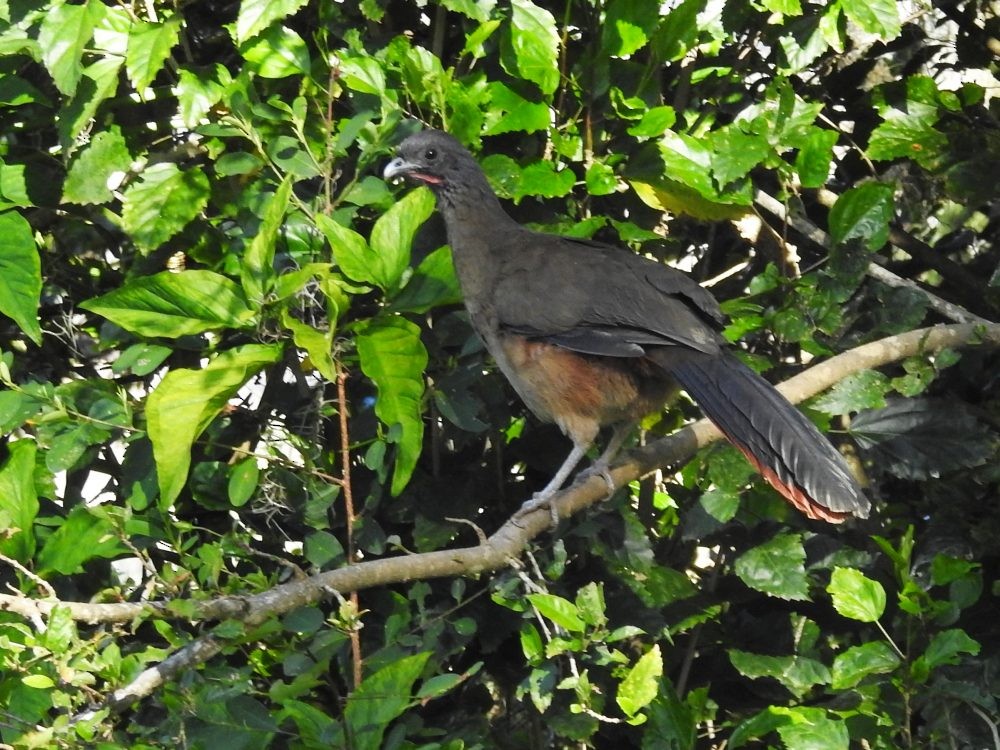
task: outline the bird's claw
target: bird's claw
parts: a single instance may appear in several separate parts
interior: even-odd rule
[[[553,528],[558,526],[560,518],[557,506],[551,502],[553,493],[539,492],[534,494],[532,498],[524,502],[519,510],[515,513],[514,518],[519,518],[540,508],[548,507]]]

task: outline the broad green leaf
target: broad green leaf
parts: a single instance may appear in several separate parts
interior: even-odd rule
[[[886,642],[880,641],[872,641],[851,648],[836,656],[833,663],[831,688],[840,691],[854,687],[865,677],[871,674],[887,674],[895,670],[900,664],[900,659]]]
[[[537,6],[529,0],[512,0],[509,34],[509,42],[513,60],[506,63],[505,67],[509,73],[537,84],[544,95],[553,94],[559,84],[558,54],[559,38],[554,17],[548,10]]]
[[[27,186],[25,178],[25,164],[4,164],[0,160],[0,195],[5,203],[20,207],[31,207],[33,204],[27,192]]]
[[[789,16],[797,16],[802,14],[801,4],[799,0],[763,0],[762,4],[764,8],[771,12]]]
[[[712,150],[711,156],[712,172],[720,189],[723,189],[733,181],[743,178],[755,167],[762,162],[771,154],[772,149],[765,136],[745,133],[737,126],[729,125],[713,132],[709,140]]]
[[[697,43],[702,26],[697,18],[707,4],[707,0],[683,0],[680,4],[672,8],[660,24],[652,39],[652,47],[658,59],[673,61],[681,59]]]
[[[618,182],[613,168],[599,161],[593,161],[587,169],[585,176],[585,183],[589,194],[597,196],[613,194],[617,189]]]
[[[571,169],[556,170],[551,161],[539,161],[525,167],[521,172],[521,178],[514,197],[517,201],[526,196],[536,196],[549,198],[560,197],[568,194],[572,189],[576,181],[576,176]]]
[[[116,56],[101,57],[90,65],[84,68],[82,77],[73,97],[62,109],[57,124],[61,142],[66,149],[67,155],[72,153],[81,134],[90,127],[100,105],[114,94],[118,87],[120,70],[123,64],[123,58]]]
[[[146,400],[146,418],[158,474],[161,508],[168,508],[181,492],[186,480],[191,460],[191,446],[231,398],[250,378],[281,358],[282,348],[276,345],[250,344],[220,353],[201,370],[181,369],[169,371]]]
[[[604,51],[614,57],[628,57],[646,45],[660,18],[660,3],[655,0],[617,0],[605,5],[605,15],[602,25],[602,46]]]
[[[38,41],[42,54],[42,60],[60,92],[68,97],[75,93],[83,71],[81,60],[87,45],[92,38],[94,27],[104,13],[104,5],[97,0],[89,0],[86,4],[78,5],[67,3],[56,5],[45,13],[39,28]]]
[[[946,630],[936,633],[921,658],[930,669],[947,664],[957,664],[959,655],[963,653],[977,655],[980,651],[980,644],[969,636],[964,630],[955,628]]]
[[[168,271],[135,279],[124,286],[99,297],[81,303],[81,307],[103,316],[126,330],[145,336],[176,338],[221,328],[241,328],[252,324],[255,316],[240,288],[228,278],[214,272],[205,270],[186,270],[178,273]]]
[[[808,707],[773,707],[774,712],[787,714],[791,721],[776,728],[786,750],[848,750],[850,743],[850,737],[846,723],[838,718],[831,718],[823,709]]]
[[[845,15],[865,32],[879,36],[884,41],[889,41],[897,37],[901,30],[901,23],[899,15],[899,6],[895,0],[842,0],[839,4],[843,8]]]
[[[645,111],[638,123],[628,128],[628,134],[641,138],[655,138],[661,136],[666,130],[674,125],[676,121],[676,113],[672,106],[657,106]]]
[[[712,154],[705,143],[685,134],[679,134],[668,130],[660,144],[660,153],[664,162],[666,177],[683,184],[705,197],[714,198],[717,193],[711,182]]]
[[[409,266],[412,241],[417,230],[426,220],[434,210],[435,198],[428,188],[420,188],[407,194],[387,211],[376,221],[371,233],[371,249],[379,258],[377,269],[379,276],[375,280],[380,287],[389,292],[397,290],[403,273]]]
[[[0,552],[21,562],[28,562],[34,553],[36,544],[33,527],[39,508],[34,476],[35,472],[36,445],[30,438],[7,443],[7,459],[0,467],[0,527],[6,531],[0,542]]]
[[[343,716],[351,739],[350,746],[355,750],[379,750],[383,747],[382,739],[387,726],[411,705],[414,683],[422,673],[430,653],[425,652],[397,659],[363,680],[360,686],[348,697]],[[342,746],[349,746],[345,741]]]
[[[527,598],[536,609],[545,617],[560,627],[572,633],[584,632],[585,625],[574,603],[554,594],[539,593],[527,595]]]
[[[415,467],[422,448],[424,426],[422,418],[422,400],[425,386],[423,373],[428,361],[427,353],[420,339],[420,330],[416,325],[400,317],[373,320],[358,331],[356,342],[362,372],[375,383],[378,392],[375,404],[376,415],[389,428],[391,440],[397,447],[391,491],[396,496],[405,488]]]
[[[176,88],[181,118],[186,127],[193,128],[199,124],[201,120],[222,97],[225,90],[225,84],[229,82],[231,77],[227,70],[218,63],[213,70],[180,70]]]
[[[310,563],[318,568],[322,568],[332,561],[345,555],[343,547],[337,538],[328,532],[324,531],[316,531],[306,537],[304,543],[304,556]]]
[[[883,615],[886,604],[886,594],[881,584],[867,577],[858,570],[850,568],[835,567],[827,591],[831,594],[834,607],[841,616],[863,622],[875,622]]]
[[[112,365],[112,371],[118,374],[128,371],[141,377],[153,373],[169,356],[173,350],[169,347],[141,342],[125,349]]]
[[[44,402],[25,392],[10,390],[1,390],[0,395],[0,434],[8,434],[25,423],[29,419],[35,416],[42,410]]]
[[[489,84],[490,107],[486,114],[483,133],[487,135],[497,135],[513,131],[534,132],[548,128],[550,117],[549,107],[545,103],[528,101],[519,94],[501,82],[495,81]]]
[[[390,309],[396,312],[411,312],[421,314],[434,307],[459,303],[463,299],[454,269],[451,248],[446,245],[428,254],[415,270],[399,294],[394,297]]]
[[[241,55],[251,64],[251,68],[260,78],[277,79],[293,75],[309,74],[310,66],[310,56],[305,40],[296,32],[284,26],[275,25],[270,27],[241,48]]]
[[[275,192],[268,200],[263,210],[262,222],[256,234],[245,251],[241,268],[241,282],[247,298],[254,307],[259,309],[273,284],[275,275],[274,262],[275,248],[291,195],[292,183],[292,176],[286,176]]]
[[[40,258],[37,251],[32,230],[28,222],[18,213],[10,211],[0,214],[0,312],[12,319],[25,334],[36,344],[41,344],[41,330],[37,314],[42,285]]]
[[[256,457],[250,455],[236,463],[230,468],[227,489],[230,502],[234,507],[241,507],[247,503],[257,489],[260,473]]]
[[[888,238],[889,224],[894,214],[893,186],[880,183],[869,182],[845,191],[838,199],[829,213],[829,226],[832,239],[836,245],[855,238],[860,239],[869,250],[876,251],[883,247]]]
[[[796,155],[795,166],[799,176],[799,180],[803,187],[810,188],[818,188],[825,184],[829,176],[832,157],[832,150],[838,139],[838,134],[835,130],[815,128],[811,131],[809,136]]]
[[[830,670],[823,664],[811,658],[791,655],[785,656],[773,656],[757,654],[731,649],[728,653],[731,663],[742,674],[752,679],[767,677],[777,680],[797,697],[801,699],[814,686],[828,684],[831,680]]]
[[[307,353],[309,357],[309,362],[328,382],[334,382],[337,377],[332,355],[334,327],[323,331],[295,318],[288,309],[283,309],[282,314],[282,324],[292,332],[294,342],[297,347]]]
[[[888,161],[900,158],[909,158],[926,167],[932,167],[946,154],[949,145],[947,136],[933,126],[939,118],[938,107],[921,102],[908,100],[903,110],[892,107],[881,108],[880,113],[885,120],[871,133],[866,154],[873,160]]]
[[[487,21],[496,5],[497,0],[442,0],[442,5],[452,11],[460,13],[468,17],[481,23]]]
[[[235,24],[235,40],[238,45],[242,45],[247,41],[261,32],[273,23],[282,19],[296,12],[306,4],[306,0],[242,0]]]
[[[124,138],[118,128],[96,133],[88,146],[84,148],[72,163],[63,186],[63,201],[81,204],[101,204],[112,200],[113,195],[108,183],[112,175],[126,172],[130,167],[132,159]]]
[[[54,572],[63,575],[70,575],[81,572],[84,563],[95,558],[113,558],[128,551],[112,524],[98,512],[82,506],[76,506],[60,526],[47,538],[38,556],[37,565],[41,574]]]
[[[827,393],[813,401],[813,407],[828,414],[837,415],[846,414],[866,409],[877,409],[886,406],[885,395],[891,387],[886,376],[875,370],[863,370],[851,374],[839,382]]]
[[[55,687],[56,683],[52,678],[42,674],[30,674],[21,678],[21,682],[25,685],[34,689],[43,690],[47,690]]]
[[[594,582],[590,582],[578,590],[575,601],[579,615],[588,626],[597,627],[605,625],[607,621],[606,606],[603,587]]]
[[[385,274],[381,269],[382,261],[369,247],[367,242],[363,236],[324,214],[318,214],[315,219],[317,226],[326,237],[330,244],[334,261],[346,277],[360,283],[373,284]]]
[[[646,706],[656,697],[663,672],[663,662],[658,644],[654,646],[642,656],[630,670],[620,684],[617,691],[616,700],[620,708],[629,716],[633,716]]]
[[[159,23],[139,21],[134,24],[129,34],[126,58],[126,72],[129,80],[139,92],[144,91],[153,81],[164,65],[173,47],[177,44],[180,30],[180,19],[175,17]]]
[[[779,598],[791,600],[808,600],[808,580],[804,566],[806,557],[801,535],[797,534],[779,533],[771,539],[741,555],[735,562],[735,572],[746,585],[754,589]]]
[[[198,215],[208,202],[210,192],[208,177],[196,166],[182,172],[174,163],[162,162],[150,166],[144,170],[138,182],[131,185],[124,191],[122,219],[123,227],[141,249],[147,251],[154,250],[177,234],[193,219]]]

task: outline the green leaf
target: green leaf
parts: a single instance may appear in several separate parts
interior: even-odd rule
[[[343,557],[344,549],[338,539],[328,532],[324,531],[316,531],[307,536],[304,543],[304,555],[309,562],[318,568],[322,568],[332,561]]]
[[[486,114],[483,131],[484,135],[497,135],[508,132],[521,131],[529,133],[547,129],[550,117],[549,107],[545,103],[528,101],[500,81],[489,83],[490,107]]]
[[[390,309],[395,312],[411,312],[421,314],[435,307],[454,304],[461,302],[462,296],[454,269],[451,248],[446,245],[428,254],[415,270],[400,293],[393,299]]]
[[[544,616],[562,628],[572,633],[584,632],[585,627],[584,621],[580,616],[574,603],[557,595],[544,593],[528,594],[527,598],[536,609]]]
[[[0,540],[0,553],[22,562],[29,562],[35,550],[35,540],[33,524],[39,509],[34,477],[35,469],[36,445],[32,440],[22,439],[7,444],[8,457],[0,468],[0,526],[6,533]]]
[[[487,21],[496,5],[496,0],[442,0],[442,5],[452,11],[460,13],[468,17],[481,23]]]
[[[25,164],[4,164],[0,160],[0,194],[5,202],[17,207],[32,207],[33,203],[27,193],[27,186],[25,178]]]
[[[269,79],[278,79],[293,75],[308,74],[311,64],[307,44],[299,34],[284,26],[275,25],[270,27],[250,42],[241,47],[241,54],[258,76]]]
[[[763,0],[762,4],[769,12],[790,16],[797,16],[803,14],[799,0]]]
[[[734,181],[743,178],[756,166],[766,159],[771,154],[772,149],[765,136],[745,133],[737,126],[729,125],[712,132],[710,139],[712,172],[721,190]]]
[[[601,25],[603,51],[614,57],[628,57],[646,45],[660,18],[660,3],[655,0],[617,0],[605,6],[605,17]]]
[[[108,202],[114,197],[108,185],[112,175],[127,172],[131,166],[132,158],[124,138],[117,127],[96,134],[88,146],[84,148],[72,163],[63,186],[63,202],[83,204],[100,204]]]
[[[143,336],[157,336],[173,338],[221,328],[241,328],[251,325],[256,315],[248,304],[241,289],[229,279],[212,271],[202,270],[186,270],[178,273],[166,272],[137,278],[124,286],[99,297],[81,303],[81,307],[103,316],[123,328]]]
[[[235,40],[238,45],[242,45],[248,40],[257,35],[273,23],[286,17],[296,12],[306,4],[306,0],[242,0],[235,24]]]
[[[893,187],[882,183],[869,182],[845,191],[830,210],[829,223],[831,238],[836,245],[855,238],[860,239],[869,250],[876,251],[883,247],[888,239],[889,225],[894,215]]]
[[[779,598],[790,600],[808,600],[808,580],[804,566],[806,557],[801,535],[797,534],[779,533],[771,539],[741,555],[735,562],[735,572],[746,585],[754,589]]]
[[[589,194],[597,196],[613,194],[617,189],[618,182],[613,168],[599,161],[593,161],[587,169],[585,176],[585,183]]]
[[[411,703],[413,686],[423,671],[430,653],[425,652],[398,659],[363,680],[360,686],[348,697],[343,716],[351,739],[349,746],[356,750],[379,750],[383,747],[382,738],[389,723],[402,714]],[[346,742],[340,746],[348,747]]]
[[[616,700],[620,708],[629,716],[634,716],[643,708],[653,701],[657,694],[661,677],[663,673],[663,663],[658,644],[654,646],[642,656],[630,670],[620,684],[617,691]]]
[[[931,167],[946,153],[949,145],[947,136],[933,126],[939,118],[938,107],[921,102],[910,100],[905,102],[905,110],[888,107],[880,110],[884,120],[871,134],[868,145],[867,154],[871,159],[879,161],[889,161],[899,158],[909,158],[926,167]]]
[[[329,382],[334,382],[337,376],[332,354],[335,328],[331,327],[324,331],[318,329],[294,317],[287,308],[282,310],[281,316],[282,324],[292,332],[294,342],[297,347],[307,353],[309,357],[309,363]]]
[[[559,39],[554,18],[548,10],[539,7],[528,0],[511,0],[511,13],[509,33],[509,43],[513,58],[513,62],[507,62],[504,66],[508,73],[536,83],[545,96],[554,93],[559,83],[558,55]]]
[[[41,330],[37,315],[42,285],[40,258],[36,248],[32,229],[26,220],[17,212],[9,211],[0,215],[0,312],[12,319],[25,334],[36,344],[41,344]]]
[[[857,569],[835,567],[827,591],[831,594],[834,607],[841,616],[863,622],[875,622],[883,615],[886,604],[886,594],[881,584],[867,577]]]
[[[193,128],[199,124],[201,120],[222,97],[225,90],[225,84],[231,81],[230,73],[219,63],[211,70],[180,70],[176,88],[181,118],[186,127]]]
[[[154,250],[182,230],[207,204],[210,193],[208,177],[197,166],[182,172],[174,163],[162,162],[146,167],[138,182],[131,185],[124,191],[123,198],[122,224],[140,249],[147,251]]]
[[[56,573],[63,575],[70,575],[81,572],[84,563],[95,558],[113,558],[129,550],[121,541],[112,524],[98,512],[82,506],[76,506],[63,523],[46,540],[38,556],[37,565],[41,574]]]
[[[67,149],[67,153],[71,153],[80,135],[90,126],[99,106],[116,92],[119,81],[119,75],[123,60],[116,56],[107,56],[99,59],[83,69],[83,76],[72,100],[61,109],[57,125],[61,141]]]
[[[256,457],[249,456],[234,464],[230,469],[227,489],[230,502],[234,507],[243,507],[253,495],[258,486],[260,473]]]
[[[923,655],[919,658],[931,669],[944,665],[959,663],[959,655],[963,653],[977,655],[980,651],[980,644],[961,629],[948,629],[935,634]]]
[[[425,385],[423,373],[428,361],[427,352],[420,340],[420,329],[400,316],[374,320],[360,329],[356,341],[362,372],[374,382],[378,392],[375,404],[376,415],[390,430],[390,440],[396,444],[397,451],[391,489],[392,495],[397,495],[405,488],[415,467],[422,448],[424,427],[422,416],[422,399]],[[394,435],[393,428],[400,432]]]
[[[567,168],[557,171],[552,163],[548,161],[538,161],[524,168],[514,196],[517,201],[526,196],[536,196],[548,198],[560,197],[568,194],[572,189],[576,181],[576,177],[572,170]]]
[[[144,91],[153,81],[163,67],[178,39],[180,30],[180,19],[175,17],[159,23],[139,21],[134,23],[129,33],[126,57],[126,72],[129,80],[139,92]]]
[[[287,175],[264,206],[261,226],[245,251],[241,268],[241,282],[247,298],[254,307],[259,309],[273,285],[275,275],[274,262],[276,244],[289,203],[292,186],[292,177]]]
[[[778,681],[798,698],[802,697],[816,685],[829,684],[831,677],[829,669],[819,661],[801,656],[769,656],[731,649],[728,653],[731,663],[742,674],[752,679],[768,677]]]
[[[899,15],[899,7],[895,0],[842,0],[840,4],[849,20],[853,21],[865,32],[879,36],[884,41],[889,41],[895,38],[900,34],[901,26]]]
[[[816,399],[812,405],[827,414],[840,415],[867,409],[876,409],[886,406],[885,394],[891,387],[886,376],[875,370],[863,370],[851,374],[839,382],[827,393]]]
[[[893,672],[901,663],[899,658],[887,643],[880,641],[873,641],[849,648],[848,650],[836,656],[833,663],[831,689],[841,691],[854,687],[865,677],[871,674],[884,674]]]
[[[787,750],[848,750],[850,743],[850,736],[846,725],[842,720],[830,718],[824,710],[810,707],[798,707],[792,708],[774,707],[775,712],[786,713],[792,719],[789,723],[778,726],[777,731]]]
[[[796,157],[795,165],[801,185],[806,188],[818,188],[825,184],[829,176],[832,157],[832,150],[838,139],[838,133],[833,130],[814,128],[800,149]]]
[[[661,136],[666,130],[674,125],[676,121],[676,113],[672,106],[656,106],[645,111],[638,123],[628,128],[627,133],[639,138],[655,138]]]
[[[104,6],[96,0],[91,0],[85,4],[79,5],[65,3],[49,8],[43,16],[38,35],[38,41],[42,54],[42,60],[59,91],[66,96],[74,96],[82,74],[82,56],[92,36],[94,27],[103,15]]]
[[[318,214],[315,218],[317,226],[326,237],[330,244],[334,261],[346,277],[358,282],[374,284],[376,279],[382,275],[377,267],[381,261],[371,250],[363,236],[324,214]]]
[[[52,678],[42,674],[30,674],[21,678],[21,682],[25,685],[31,688],[41,690],[47,690],[55,687],[56,683]]]
[[[412,241],[417,230],[433,212],[435,204],[433,193],[427,188],[420,188],[407,194],[387,211],[376,221],[371,233],[370,246],[379,259],[375,281],[384,290],[393,291],[397,289],[403,273],[409,266]]]
[[[283,350],[280,346],[250,344],[222,352],[202,370],[181,369],[169,371],[146,400],[146,415],[149,437],[152,443],[159,481],[161,509],[169,507],[180,493],[185,483],[191,460],[191,446],[232,397],[248,380],[266,367],[279,361]]]

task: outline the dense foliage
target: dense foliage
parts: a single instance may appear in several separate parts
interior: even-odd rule
[[[889,0],[714,2],[491,0],[265,0],[125,3],[0,0],[0,544],[0,739],[9,747],[428,748],[999,748],[1000,388],[995,320],[1000,309],[997,79],[998,23],[991,3],[898,4]],[[806,410],[852,458],[878,508],[871,520],[835,528],[799,518],[732,449],[713,444],[563,523],[498,572],[443,576],[425,553],[478,544],[544,483],[569,446],[556,430],[534,422],[484,355],[465,318],[432,194],[380,179],[394,144],[423,124],[447,129],[473,149],[517,220],[546,230],[609,241],[687,269],[726,303],[728,338],[775,382],[837,352],[933,324],[972,321],[961,346],[919,346],[901,360],[887,343],[878,369],[852,367]],[[374,573],[360,585],[302,595],[311,575],[350,567]],[[646,443],[675,430],[698,413],[684,398],[642,426]],[[406,555],[407,574],[379,577],[378,561]]]

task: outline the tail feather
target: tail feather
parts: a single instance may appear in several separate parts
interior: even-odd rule
[[[851,516],[866,518],[870,510],[870,503],[853,477],[842,456],[811,422],[769,383],[737,359],[729,355],[664,349],[652,357],[672,374],[699,405],[707,416],[748,459],[772,486],[809,518],[840,522]]]

